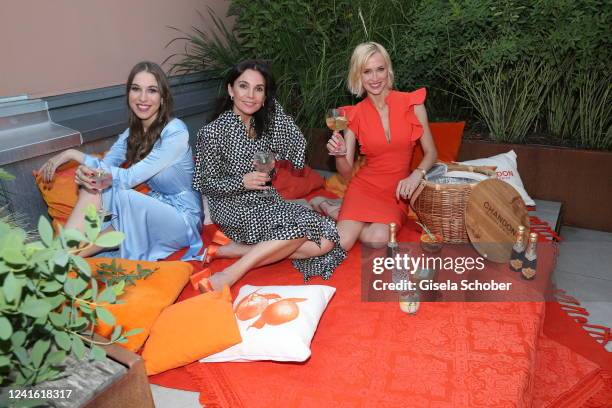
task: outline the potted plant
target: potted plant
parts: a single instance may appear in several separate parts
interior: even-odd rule
[[[55,237],[49,220],[41,216],[38,225],[38,240],[28,240],[26,232],[22,228],[0,219],[0,383],[2,387],[35,385],[47,380],[55,379],[62,373],[61,364],[71,354],[81,360],[86,355],[93,359],[103,359],[107,355],[100,345],[127,342],[126,337],[136,333],[141,329],[123,332],[121,326],[116,326],[109,341],[96,341],[93,337],[94,329],[98,319],[112,326],[116,320],[103,305],[116,303],[117,297],[123,292],[124,280],[99,289],[88,263],[78,255],[84,249],[92,245],[108,248],[117,246],[124,238],[121,232],[111,232],[100,235],[100,223],[94,207],[90,206],[85,213],[86,227],[85,233],[70,229],[61,229]]]

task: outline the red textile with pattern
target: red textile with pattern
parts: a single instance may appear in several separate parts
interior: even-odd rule
[[[299,364],[273,362],[192,364],[180,370],[183,381],[186,372],[194,379],[192,386],[201,391],[200,402],[221,407],[319,406],[326,407],[406,406],[413,407],[507,407],[597,406],[584,403],[607,399],[610,384],[602,374],[599,366],[542,334],[544,318],[544,303],[424,303],[415,318],[402,314],[395,303],[362,303],[359,272],[360,250],[356,247],[328,282],[313,278],[312,284],[327,284],[337,288],[337,292],[323,316],[312,343],[312,356],[307,362]],[[301,275],[286,261],[250,272],[232,289],[235,295],[242,284],[263,285],[303,284]],[[405,227],[398,238],[402,241],[415,240],[417,234]],[[220,260],[213,263],[213,270],[220,270],[232,261]],[[187,297],[195,295],[190,287],[181,295]],[[167,378],[162,377],[161,385],[173,375],[166,373]]]

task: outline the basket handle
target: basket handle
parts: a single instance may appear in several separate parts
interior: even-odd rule
[[[455,163],[448,163],[447,167],[449,171],[465,171],[483,174],[490,177],[495,175],[496,166],[478,166],[466,165]]]
[[[425,187],[426,183],[425,184],[425,180],[421,180],[421,181],[416,189],[413,193],[410,198],[410,205],[414,210],[414,204],[416,200],[419,196]]]

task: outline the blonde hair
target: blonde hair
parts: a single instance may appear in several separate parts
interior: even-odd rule
[[[387,51],[381,44],[374,42],[366,42],[358,45],[353,52],[350,63],[349,72],[347,80],[347,85],[350,92],[355,96],[360,97],[364,94],[365,90],[361,81],[361,74],[364,66],[370,57],[376,53],[380,53],[387,64],[388,74],[388,85],[390,89],[393,87],[394,77],[391,60]]]

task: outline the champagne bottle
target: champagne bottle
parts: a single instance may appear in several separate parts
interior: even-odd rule
[[[529,241],[525,253],[524,258],[523,265],[521,269],[521,274],[524,279],[530,280],[534,279],[536,275],[537,265],[537,247],[538,233],[531,233],[529,236]]]
[[[509,264],[512,271],[516,272],[520,272],[523,265],[524,259],[524,254],[526,245],[525,242],[525,235],[526,229],[524,225],[519,225],[517,231],[514,244],[512,248],[510,260]]]
[[[410,315],[416,314],[420,306],[420,295],[418,290],[398,290],[399,296],[399,306],[401,311]],[[394,223],[389,223],[389,239],[387,245],[387,257],[395,258],[398,253],[398,245],[396,237],[397,229],[397,225]],[[400,283],[404,281],[408,282],[409,278],[409,271],[400,269],[394,267],[392,271],[392,279],[395,284]]]
[[[389,239],[387,245],[387,257],[391,258],[395,258],[395,256],[397,253],[398,249],[398,245],[396,237],[397,229],[397,225],[394,223],[390,223],[389,226]]]

